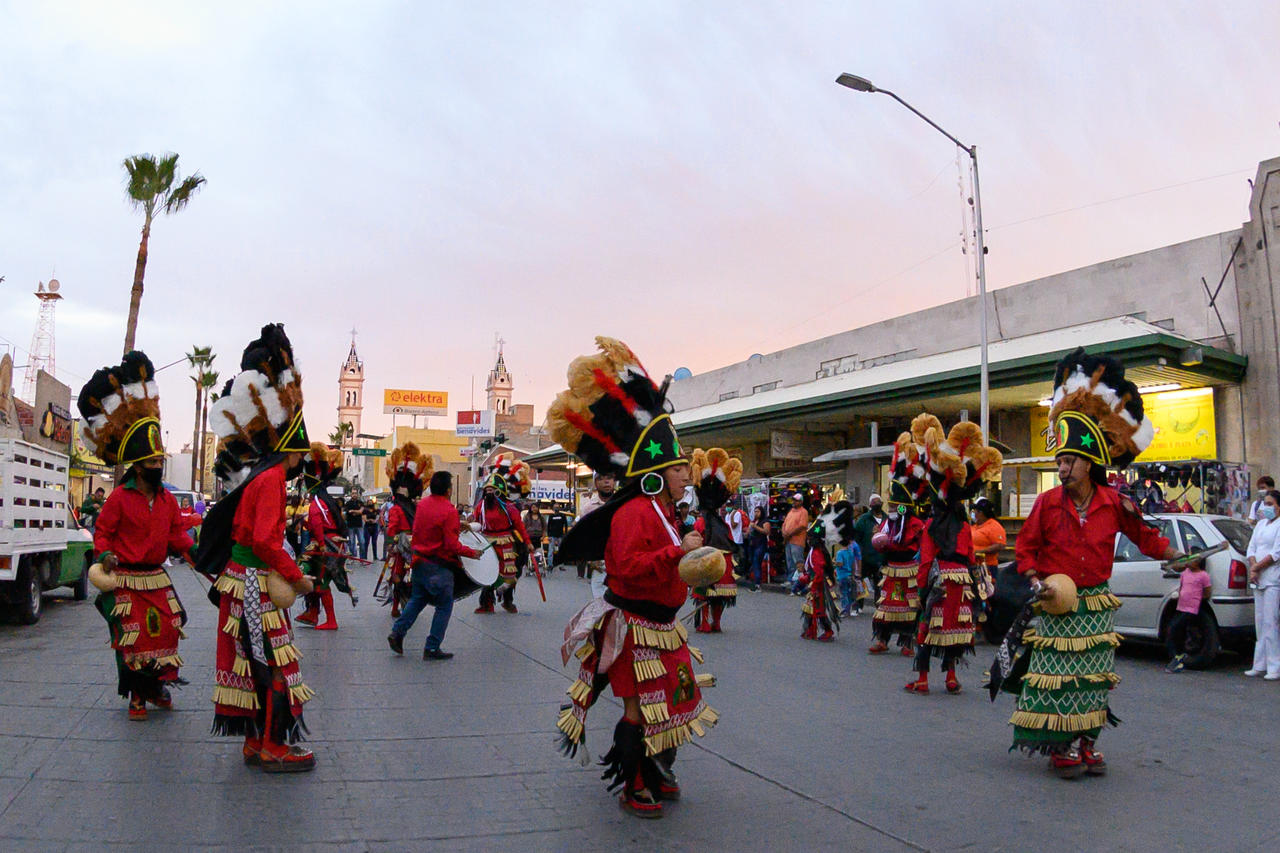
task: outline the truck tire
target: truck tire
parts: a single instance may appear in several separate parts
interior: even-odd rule
[[[86,599],[88,594],[88,569],[91,562],[91,558],[90,554],[86,553],[83,563],[82,570],[77,580],[72,584],[73,598],[76,601],[82,601]]]
[[[38,569],[30,559],[22,558],[15,581],[15,607],[19,623],[25,625],[35,624],[39,620],[42,610],[41,596],[43,591]]]
[[[1203,669],[1209,667],[1216,660],[1221,648],[1219,632],[1216,620],[1210,609],[1206,606],[1191,620],[1185,623],[1185,627],[1176,635],[1169,638],[1176,653],[1185,655],[1183,663],[1187,669]]]

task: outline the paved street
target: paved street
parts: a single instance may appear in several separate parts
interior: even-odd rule
[[[570,571],[550,578],[545,606],[529,579],[518,588],[519,615],[473,616],[473,599],[457,610],[445,645],[457,658],[425,664],[419,657],[430,611],[408,637],[412,652],[398,659],[384,645],[390,616],[370,596],[374,574],[363,569],[361,607],[342,601],[340,632],[300,631],[304,676],[319,695],[306,707],[319,769],[294,777],[270,777],[241,766],[238,743],[208,736],[215,611],[204,601],[202,585],[186,568],[173,570],[191,616],[183,673],[191,682],[170,712],[153,712],[147,724],[127,722],[124,701],[117,698],[104,624],[90,604],[50,596],[44,618],[34,629],[0,624],[0,847],[7,851],[151,846],[363,850],[755,850],[1029,850],[1275,849],[1280,839],[1270,808],[1279,789],[1274,768],[1280,725],[1280,685],[1242,678],[1240,662],[1231,657],[1214,672],[1167,675],[1158,653],[1126,651],[1117,666],[1124,679],[1113,705],[1125,724],[1103,737],[1112,775],[1066,783],[1048,775],[1041,760],[1008,753],[1010,699],[991,704],[977,684],[991,652],[983,646],[959,696],[905,694],[906,660],[866,656],[867,618],[852,620],[831,646],[799,641],[799,598],[745,593],[726,615],[726,634],[695,639],[720,683],[707,693],[722,722],[677,761],[685,796],[661,821],[643,822],[622,813],[593,771],[561,757],[553,748],[553,722],[569,677],[559,664],[558,645],[564,621],[590,592]],[[601,755],[619,712],[610,700],[595,707],[588,726],[592,756]]]

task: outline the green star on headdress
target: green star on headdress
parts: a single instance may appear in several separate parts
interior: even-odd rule
[[[662,445],[657,441],[651,439],[644,449],[650,456],[650,460],[657,458],[662,452]]]
[[[1087,433],[1081,437],[1080,442],[1081,445],[1086,448],[1092,448],[1094,441],[1093,436]]]

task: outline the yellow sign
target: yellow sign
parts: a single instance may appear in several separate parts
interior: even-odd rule
[[[448,412],[448,393],[443,391],[412,390],[400,389],[385,389],[384,394],[384,414],[392,414],[438,416],[446,416]]]
[[[1191,459],[1217,459],[1216,424],[1212,388],[1198,388],[1144,395],[1145,414],[1155,428],[1155,436],[1150,446],[1137,459],[1141,462],[1179,461]],[[1054,456],[1056,441],[1048,427],[1048,407],[1037,407],[1031,414],[1031,456]]]

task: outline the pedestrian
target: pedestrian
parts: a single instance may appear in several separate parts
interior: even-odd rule
[[[403,639],[427,604],[435,607],[430,631],[423,652],[423,660],[446,660],[453,657],[453,653],[441,651],[441,647],[450,619],[454,600],[455,572],[462,572],[459,557],[478,558],[480,553],[461,543],[459,537],[461,528],[458,514],[452,503],[452,474],[442,470],[432,473],[428,486],[430,494],[418,503],[413,523],[412,544],[413,559],[412,578],[413,592],[387,638],[390,648],[397,654],[403,654]]]
[[[579,518],[585,517],[591,512],[606,504],[615,495],[617,480],[612,473],[605,471],[596,474],[593,479],[595,491],[581,506]],[[593,596],[597,598],[602,597],[606,589],[606,566],[603,560],[581,561],[578,566],[579,577],[586,576],[590,582]]]
[[[1187,628],[1192,621],[1198,617],[1203,603],[1210,598],[1212,591],[1211,577],[1205,568],[1204,560],[1200,559],[1184,568],[1181,573],[1175,613],[1167,629],[1166,646],[1171,659],[1165,670],[1172,673],[1182,672],[1185,668],[1185,654],[1178,651],[1183,645]]]
[[[545,529],[548,545],[548,565],[554,565],[556,561],[556,554],[565,533],[568,528],[568,517],[559,504],[553,504],[551,512],[546,522]],[[578,567],[578,576],[582,578],[585,574],[585,562]],[[561,566],[562,572],[565,566]]]
[[[363,535],[363,505],[360,499],[358,490],[353,489],[347,500],[342,506],[346,531],[349,541],[348,548],[350,555],[363,555],[365,551]]]
[[[253,365],[229,383],[230,391],[212,404],[209,420],[227,452],[219,454],[219,475],[228,493],[209,513],[197,561],[197,571],[218,577],[213,586],[217,603],[213,733],[221,736],[243,736],[243,763],[273,773],[310,771],[317,765],[313,752],[296,744],[307,730],[302,708],[315,694],[303,681],[288,610],[291,598],[273,580],[281,580],[296,593],[310,593],[312,585],[283,547],[286,483],[302,471],[305,455],[311,452],[304,419],[300,373],[293,362],[292,348],[281,325],[264,326],[261,337],[247,347],[239,363]]]
[[[80,508],[80,522],[83,527],[92,531],[105,502],[105,495],[103,487],[98,487],[91,495],[87,495]]]
[[[375,561],[379,559],[377,549],[379,530],[379,513],[374,498],[370,497],[366,501],[362,514],[363,518],[363,542],[365,549],[362,553],[361,558]]]
[[[1257,498],[1251,503],[1247,518],[1249,524],[1256,524],[1260,518],[1258,511],[1264,502],[1267,493],[1275,489],[1275,483],[1273,478],[1267,475],[1259,476],[1256,484],[1257,490]]]
[[[745,557],[745,542],[748,525],[747,517],[743,510],[731,503],[726,505],[724,519],[728,526],[733,544],[733,559],[736,566],[744,567],[746,562]]]
[[[1062,778],[1106,774],[1104,757],[1094,747],[1104,725],[1116,722],[1108,696],[1119,679],[1114,670],[1114,650],[1121,640],[1114,630],[1115,612],[1121,603],[1110,591],[1116,536],[1122,532],[1149,558],[1166,560],[1180,555],[1167,539],[1144,520],[1137,506],[1108,484],[1107,465],[1122,469],[1149,445],[1154,431],[1145,417],[1140,391],[1124,375],[1123,365],[1111,357],[1088,355],[1081,347],[1058,362],[1049,422],[1057,442],[1056,461],[1061,485],[1039,494],[1016,540],[1017,570],[1030,581],[1034,594],[1045,594],[1044,579],[1058,573],[1069,577],[1077,591],[1076,607],[1059,614],[1042,611],[1026,636],[1031,649],[1011,723],[1014,727],[1013,748],[1049,755],[1051,768]]]
[[[883,501],[879,494],[871,494],[868,500],[868,511],[856,517],[854,524],[854,540],[859,547],[862,559],[862,568],[864,583],[877,595],[880,587],[881,573],[884,558],[881,552],[873,546],[872,539],[877,529],[885,520]],[[873,606],[875,602],[874,596],[872,602]]]
[[[809,515],[804,506],[804,496],[797,491],[791,495],[791,508],[784,519],[781,532],[785,545],[785,555],[789,581],[792,585],[792,594],[799,594],[796,589],[800,571],[805,561],[805,551],[806,531],[810,522]]]
[[[836,575],[841,594],[841,616],[859,615],[861,611],[861,601],[855,597],[862,577],[860,546],[850,537],[839,541],[839,549],[835,555]]]
[[[1244,674],[1251,677],[1263,676],[1267,680],[1280,680],[1280,516],[1280,492],[1272,489],[1262,498],[1262,505],[1257,508],[1257,521],[1247,549],[1248,579],[1253,591],[1255,607],[1255,631],[1256,635],[1253,665]]]
[[[981,497],[972,502],[972,536],[975,555],[975,583],[979,604],[984,607],[987,601],[994,592],[999,556],[1006,545],[1007,540],[1004,528],[995,516],[997,512],[994,503],[986,497]]]
[[[285,529],[286,539],[295,556],[299,555],[305,547],[300,537],[301,531],[305,525],[306,517],[305,512],[301,511],[302,498],[298,493],[292,493],[287,497],[286,512],[286,525]]]
[[[122,481],[101,506],[94,528],[93,549],[110,582],[94,583],[102,590],[93,603],[108,625],[116,663],[117,693],[129,700],[128,718],[139,722],[147,719],[146,703],[165,709],[172,707],[169,685],[181,684],[178,648],[187,616],[163,564],[171,553],[192,561],[193,544],[177,501],[162,483],[165,452],[161,444],[158,395],[152,362],[141,351],[132,351],[119,366],[97,370],[78,396],[78,407],[84,420],[86,448],[108,464],[124,468]]]
[[[545,519],[537,502],[533,501],[529,505],[528,509],[523,513],[523,519],[529,538],[532,560],[536,554],[537,559],[542,559],[545,532]]]
[[[759,592],[762,579],[763,562],[768,550],[770,537],[772,530],[771,525],[767,519],[764,506],[757,506],[748,529],[747,540],[749,559],[749,580],[752,592]]]

